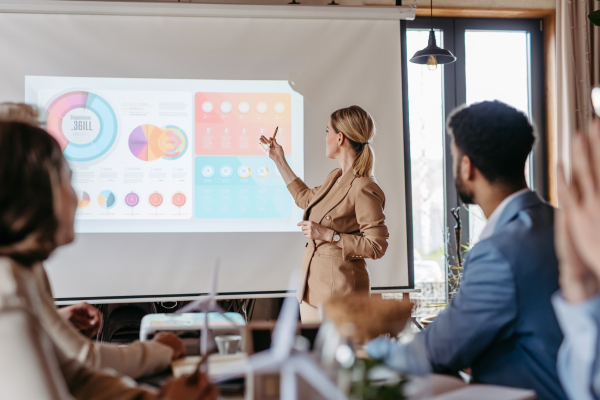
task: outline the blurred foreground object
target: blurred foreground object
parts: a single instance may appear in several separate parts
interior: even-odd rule
[[[362,296],[345,296],[332,299],[324,304],[324,313],[326,318],[332,320],[335,324],[338,330],[344,330],[343,326],[351,324],[354,328],[350,338],[357,343],[365,343],[374,338],[383,335],[397,336],[404,328],[411,315],[413,305],[407,297],[401,301],[391,300],[386,300],[379,298],[373,298]]]

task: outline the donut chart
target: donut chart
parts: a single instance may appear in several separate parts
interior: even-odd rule
[[[135,192],[131,192],[125,196],[125,201],[126,205],[130,207],[134,207],[139,204],[139,197]]]
[[[83,162],[95,160],[108,152],[116,141],[118,130],[118,124],[117,117],[113,109],[105,99],[96,94],[85,91],[70,91],[53,100],[51,104],[46,108],[47,131],[58,141],[65,157],[68,161]]]
[[[157,192],[150,194],[149,201],[150,205],[151,205],[154,207],[158,207],[162,204],[163,200],[163,198],[161,194]]]
[[[129,148],[132,154],[137,158],[143,161],[153,161],[160,158],[168,160],[175,160],[182,156],[188,148],[188,139],[183,130],[173,125],[169,125],[164,128],[148,124],[136,127],[129,136]]]
[[[109,209],[113,208],[116,204],[116,197],[114,193],[109,190],[104,190],[98,195],[98,199],[97,199],[99,204],[102,208]]]
[[[187,200],[185,195],[183,193],[179,192],[175,194],[174,194],[172,198],[172,203],[177,207],[181,207],[185,204]]]

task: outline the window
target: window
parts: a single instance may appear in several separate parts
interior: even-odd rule
[[[450,208],[461,207],[462,245],[469,246],[475,243],[487,221],[478,206],[470,206],[468,210],[460,202],[454,186],[450,148],[450,139],[445,130],[445,120],[457,106],[488,100],[499,99],[525,112],[536,126],[537,140],[527,166],[526,176],[531,187],[547,199],[544,117],[544,106],[541,20],[433,18],[433,24],[438,45],[452,51],[457,57],[457,63],[439,66],[432,72],[424,66],[408,63],[407,74],[408,111],[411,164],[415,285],[422,292],[410,296],[418,300],[417,315],[435,314],[442,309],[438,304],[446,302],[456,290],[452,279],[448,279],[449,266],[457,263],[454,231],[455,221],[450,212]],[[431,25],[430,18],[420,18],[407,22],[406,45],[408,60],[416,51],[426,47]]]

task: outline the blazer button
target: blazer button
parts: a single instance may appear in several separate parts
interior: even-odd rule
[[[330,215],[326,215],[325,218],[326,220],[330,220],[331,219]]]

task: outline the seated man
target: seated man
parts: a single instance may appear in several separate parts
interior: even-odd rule
[[[499,101],[478,103],[457,111],[449,118],[448,127],[453,137],[452,148],[456,189],[463,203],[480,205],[488,221],[479,241],[468,253],[464,265],[461,287],[446,310],[439,315],[428,328],[408,344],[396,344],[388,338],[378,338],[369,343],[368,350],[372,358],[383,359],[390,367],[410,373],[455,373],[466,368],[471,368],[473,379],[478,382],[531,389],[536,391],[538,400],[566,398],[556,372],[557,353],[563,338],[551,305],[551,296],[558,288],[558,268],[553,239],[553,208],[528,189],[524,173],[526,160],[534,142],[533,129],[524,114]]]

